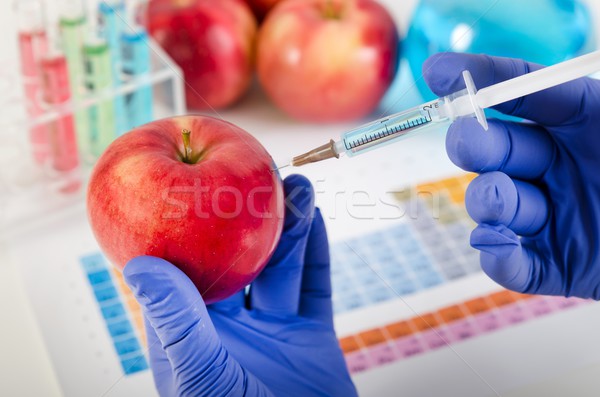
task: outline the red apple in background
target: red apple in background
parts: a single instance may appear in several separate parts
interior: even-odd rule
[[[327,122],[353,120],[365,116],[375,108],[394,77],[397,55],[398,33],[391,16],[381,5],[372,0],[286,0],[270,12],[260,30],[258,38],[257,68],[261,84],[273,102],[291,116],[301,120],[316,122]]]
[[[278,3],[283,0],[246,0],[252,9],[259,20],[262,20],[273,7]]]
[[[151,0],[147,9],[147,23],[149,32],[182,69],[186,83],[186,100],[189,107],[195,109],[210,109],[221,108],[231,105],[242,96],[248,88],[253,72],[254,48],[257,26],[256,20],[248,6],[243,0]]]
[[[102,250],[112,263],[122,269],[129,260],[140,255],[151,255],[163,258],[178,266],[194,282],[207,304],[220,300],[240,290],[254,279],[265,265],[273,252],[282,230],[284,201],[282,184],[277,173],[272,171],[273,163],[271,157],[258,141],[245,131],[229,123],[209,117],[186,116],[156,121],[142,126],[118,138],[108,147],[94,167],[88,188],[87,201],[88,218],[95,236]]]

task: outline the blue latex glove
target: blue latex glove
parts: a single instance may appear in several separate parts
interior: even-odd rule
[[[329,251],[325,226],[319,211],[314,209],[314,193],[309,181],[295,174],[283,181],[287,199],[284,229],[279,244],[268,265],[251,285],[248,297],[242,291],[225,300],[206,307],[194,284],[178,269],[164,260],[152,257],[139,257],[130,261],[124,269],[125,279],[142,307],[145,316],[151,365],[156,386],[162,396],[355,396],[356,392],[349,375],[333,326],[331,293]]]
[[[466,209],[479,226],[471,233],[471,245],[481,251],[481,264],[484,271],[494,280],[505,287],[520,292],[600,299],[600,82],[584,78],[499,105],[494,109],[532,121],[520,123],[491,120],[489,131],[485,132],[474,118],[456,120],[448,130],[446,145],[449,158],[461,168],[481,174],[468,187],[466,197]],[[437,95],[445,95],[465,87],[461,75],[462,70],[470,70],[477,87],[481,88],[542,68],[520,60],[463,54],[443,53],[429,58],[423,67],[425,79]]]

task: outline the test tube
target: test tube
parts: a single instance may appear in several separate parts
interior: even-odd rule
[[[125,4],[123,0],[100,0],[98,8],[98,13],[101,25],[100,31],[101,35],[107,43],[111,53],[111,67],[114,87],[121,85],[122,75],[121,71],[122,67],[121,48],[120,38],[124,28],[124,20],[126,17]],[[117,135],[120,135],[127,131],[127,114],[124,95],[115,95],[114,99],[116,131]]]
[[[59,178],[59,188],[63,191],[74,191],[80,186],[79,172],[78,174],[79,159],[74,117],[71,100],[71,93],[67,58],[60,47],[60,43],[58,31],[59,25],[47,23],[46,29],[49,48],[45,56],[40,59],[41,91],[44,107],[53,112],[55,116],[46,123],[50,146],[51,158],[50,164],[55,173]]]
[[[18,44],[24,93],[26,102],[26,110],[29,117],[35,124],[35,119],[44,113],[40,100],[40,84],[39,61],[47,51],[47,39],[45,29],[45,12],[44,5],[41,0],[15,0],[14,7],[18,29]],[[43,124],[35,125],[29,129],[29,140],[34,160],[39,164],[47,163],[50,155],[50,151],[47,132]]]
[[[153,117],[153,95],[151,85],[142,79],[148,77],[151,70],[150,49],[148,35],[146,29],[137,23],[135,15],[138,9],[136,0],[130,0],[127,5],[127,25],[121,37],[123,53],[123,71],[126,77],[133,81],[137,80],[139,88],[127,95],[126,100],[128,128],[132,129],[138,126],[152,121]]]
[[[56,171],[63,172],[68,172],[77,169],[79,162],[76,133],[73,113],[60,114],[56,120],[53,120],[48,123],[48,132],[51,150],[52,166]],[[67,61],[64,55],[60,53],[51,53],[41,60],[42,84],[43,99],[47,104],[56,106],[64,104],[71,99]]]
[[[54,25],[49,24],[46,28],[49,48],[45,56],[40,59],[41,88],[43,103],[52,107],[67,104],[71,98],[71,93],[67,59],[59,47],[59,39]],[[51,151],[51,164],[56,171],[65,172],[75,170],[79,164],[73,112],[64,113],[64,109],[56,109],[60,112],[58,117],[48,123],[48,134]]]
[[[88,34],[84,42],[83,50],[84,58],[84,75],[85,85],[91,95],[102,98],[88,108],[89,123],[91,140],[91,151],[94,156],[99,156],[104,150],[116,137],[116,130],[114,101],[107,96],[113,88],[113,79],[110,49],[105,39],[99,36],[97,26],[97,18],[95,11],[91,11],[88,20]]]
[[[68,65],[69,79],[72,97],[75,104],[79,103],[85,96],[85,92],[83,66],[83,43],[86,33],[86,16],[83,0],[62,0],[59,21],[62,45]],[[77,110],[75,114],[76,131],[79,148],[82,157],[90,162],[89,157],[91,153],[91,137],[89,134],[89,124],[86,110]]]

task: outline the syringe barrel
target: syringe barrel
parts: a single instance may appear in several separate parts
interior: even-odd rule
[[[353,156],[370,150],[376,147],[388,144],[413,134],[418,131],[423,131],[436,126],[441,123],[452,120],[447,113],[447,108],[445,105],[446,98],[441,98],[413,108],[380,119],[359,127],[346,133],[342,134],[340,144],[343,144],[343,149],[348,156]]]

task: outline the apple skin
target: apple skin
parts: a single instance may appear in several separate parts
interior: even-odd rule
[[[151,0],[148,5],[146,18],[149,32],[152,36],[182,69],[186,83],[185,92],[188,107],[199,110],[224,108],[233,104],[247,91],[253,75],[255,42],[257,29],[257,22],[248,5],[242,0]]]
[[[277,172],[272,171],[272,158],[257,140],[245,131],[231,124],[214,118],[198,116],[185,116],[160,120],[138,127],[115,140],[102,155],[93,169],[87,192],[87,209],[89,222],[102,251],[113,264],[122,269],[130,259],[142,255],[162,257],[180,268],[195,284],[207,304],[222,300],[248,285],[266,265],[278,242],[283,226],[284,200],[282,183]],[[188,164],[182,161],[183,146],[182,129],[190,129],[190,145],[193,156],[202,155],[196,164]]]
[[[334,122],[360,119],[374,110],[394,77],[398,53],[398,33],[392,18],[380,4],[372,0],[286,0],[270,12],[260,29],[258,37],[257,69],[260,82],[271,100],[287,114],[299,120],[313,122]],[[331,11],[334,16],[326,16]]]

